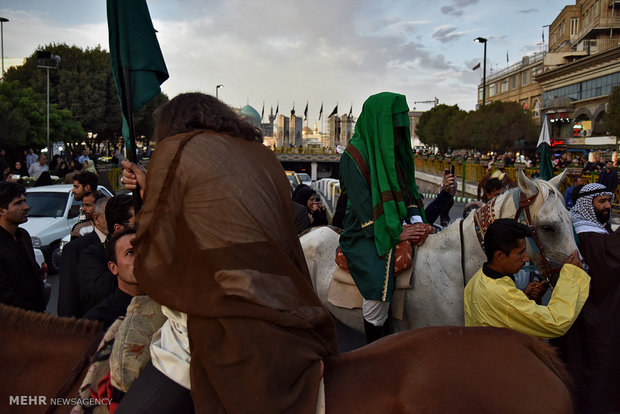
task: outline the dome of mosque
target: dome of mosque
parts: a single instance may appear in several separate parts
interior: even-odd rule
[[[247,105],[243,107],[242,107],[240,111],[241,116],[249,118],[253,120],[259,125],[260,125],[261,121],[261,117],[259,113],[252,106],[248,105]]]

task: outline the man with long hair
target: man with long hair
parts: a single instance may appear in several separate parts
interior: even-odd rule
[[[294,224],[289,184],[282,168],[272,151],[263,145],[260,131],[240,118],[231,108],[215,98],[199,93],[180,94],[155,112],[157,146],[150,161],[148,174],[132,163],[124,162],[124,183],[132,190],[137,182],[144,191],[144,206],[137,218],[135,276],[141,288],[160,305],[168,320],[154,338],[151,348],[153,368],[146,368],[119,406],[119,412],[163,412],[167,403],[174,412],[186,405],[181,388],[190,390],[196,412],[261,413],[291,412],[315,413],[321,373],[321,360],[338,351],[333,320],[314,292]],[[166,377],[173,381],[167,396],[152,399],[153,383],[164,382]],[[168,403],[174,392],[175,403]]]

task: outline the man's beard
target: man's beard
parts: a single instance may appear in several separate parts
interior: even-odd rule
[[[597,219],[601,224],[606,225],[609,220],[611,212],[611,211],[612,210],[609,208],[601,210],[595,210],[595,214]]]

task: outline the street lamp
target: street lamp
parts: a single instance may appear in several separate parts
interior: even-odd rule
[[[4,58],[3,37],[3,23],[9,21],[9,19],[2,17],[0,17],[0,35],[1,59],[2,63],[1,65],[2,73],[1,71],[2,77],[2,81],[4,78],[4,72],[5,74],[4,65]]]
[[[484,45],[484,49],[483,66],[483,93],[482,104],[484,107],[486,100],[486,57],[487,43],[487,39],[482,37],[479,37],[473,40],[476,42],[485,44]]]
[[[216,99],[219,99],[219,95],[218,92],[219,88],[225,86],[221,84],[218,84],[216,87]]]
[[[38,68],[42,68],[46,69],[47,75],[47,87],[46,98],[47,102],[46,109],[46,125],[47,145],[48,157],[52,158],[52,149],[49,142],[49,69],[57,69],[61,58],[56,55],[51,55],[51,52],[47,51],[37,51],[37,64]]]

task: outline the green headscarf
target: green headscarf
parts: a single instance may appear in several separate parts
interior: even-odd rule
[[[407,206],[405,200],[415,202],[421,198],[416,185],[413,155],[410,138],[408,107],[405,96],[393,93],[385,92],[370,96],[365,102],[361,113],[357,121],[354,134],[350,142],[359,152],[365,161],[369,173],[373,210],[375,244],[379,257],[387,254],[400,240],[403,220],[407,217]],[[395,151],[394,127],[403,127],[405,133]],[[363,168],[349,148],[345,153],[355,161],[363,175]],[[399,183],[396,166],[397,161],[401,171],[401,183]],[[424,211],[420,208],[420,214],[425,221]]]

